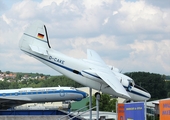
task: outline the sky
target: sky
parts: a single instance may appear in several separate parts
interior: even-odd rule
[[[162,1],[158,0],[0,0],[0,71],[41,73],[45,74],[56,75],[59,73],[33,58],[23,53],[19,48],[19,41],[24,31],[31,22],[39,20],[45,24],[47,28],[51,46],[54,49],[71,57],[74,57],[80,59],[85,59],[87,55],[85,50],[90,49],[95,50],[107,64],[116,67],[124,73],[127,72],[138,72],[138,71],[170,75],[170,0],[166,0]]]

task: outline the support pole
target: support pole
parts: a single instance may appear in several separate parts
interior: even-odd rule
[[[89,98],[89,103],[90,115],[90,120],[92,120],[92,108],[91,110],[92,106],[92,88],[89,87],[89,95],[90,93]]]
[[[116,101],[116,116],[117,120],[118,120],[118,101]]]
[[[98,92],[96,95],[96,120],[99,120],[99,106],[100,94]]]
[[[145,120],[147,120],[147,114],[146,116],[147,110],[146,99],[144,103],[145,111]]]

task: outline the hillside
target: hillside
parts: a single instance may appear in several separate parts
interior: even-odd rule
[[[20,73],[22,72],[17,73],[9,72],[10,71],[4,72],[0,71],[0,89],[10,89],[28,87],[55,87],[60,85],[61,86],[80,87],[84,86],[64,76],[53,76],[36,73]],[[145,72],[131,72],[129,73],[124,73],[127,75],[133,79],[134,79],[135,83],[140,86],[147,90],[151,95],[151,100],[160,99],[168,97],[170,97],[170,76],[167,76],[153,73]]]

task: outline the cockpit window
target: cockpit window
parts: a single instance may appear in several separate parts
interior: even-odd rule
[[[137,85],[135,85],[135,87],[146,92],[148,92],[148,91],[141,87]]]
[[[76,88],[73,87],[71,87],[69,88],[74,90]]]
[[[136,85],[135,84],[133,79],[128,79],[130,85],[132,86]]]

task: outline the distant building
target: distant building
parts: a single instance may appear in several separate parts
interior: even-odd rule
[[[0,77],[0,81],[4,81],[3,77]]]

